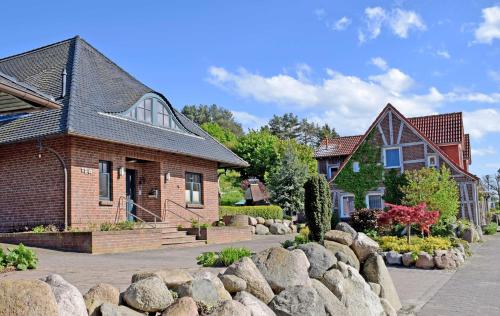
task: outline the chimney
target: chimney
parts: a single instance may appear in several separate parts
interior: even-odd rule
[[[61,97],[64,98],[66,94],[67,78],[67,73],[66,68],[64,68],[62,74],[62,90]]]

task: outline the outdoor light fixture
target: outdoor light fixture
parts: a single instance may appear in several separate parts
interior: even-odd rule
[[[125,167],[121,166],[123,167],[119,167],[118,172],[119,172],[119,176],[122,177],[126,175],[126,171]]]
[[[169,172],[168,172],[164,174],[164,183],[167,183],[170,179],[171,177]]]

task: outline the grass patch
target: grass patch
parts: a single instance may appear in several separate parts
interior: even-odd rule
[[[495,223],[491,223],[483,227],[483,231],[485,235],[493,235],[497,233],[497,231],[498,225]]]
[[[434,254],[435,250],[446,250],[451,248],[455,245],[450,238],[444,237],[432,237],[422,238],[414,236],[411,237],[411,242],[409,245],[407,242],[406,237],[384,236],[375,238],[383,251],[395,251],[399,253],[404,253],[408,252],[417,253],[424,251],[430,254]]]
[[[252,252],[248,249],[243,247],[239,248],[228,247],[223,249],[219,252],[205,252],[196,257],[197,261],[197,264],[201,265],[205,267],[213,267],[224,266],[226,267],[230,265],[244,257],[248,257],[252,255]]]

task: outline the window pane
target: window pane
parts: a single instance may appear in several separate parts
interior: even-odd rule
[[[142,121],[144,121],[144,108],[140,106],[137,109],[137,120]]]
[[[201,178],[202,178],[201,174],[190,173],[186,173],[185,177],[186,181],[185,186],[185,194],[186,202],[190,204],[202,204],[202,187]]]
[[[387,149],[386,151],[385,149],[386,167],[399,167],[400,165],[399,149]]]
[[[146,99],[144,102],[144,106],[145,110],[147,110],[151,111],[152,105],[152,99]]]
[[[343,197],[343,216],[346,217],[350,217],[352,213],[353,211],[354,213],[354,197],[350,196],[346,197]]]
[[[152,122],[152,115],[151,110],[149,110],[145,109],[144,116],[144,121],[148,122]]]
[[[369,195],[368,198],[368,207],[371,209],[382,209],[382,199],[380,195]]]
[[[99,196],[102,198],[109,198],[109,174],[105,174],[101,173],[100,175],[99,173]]]

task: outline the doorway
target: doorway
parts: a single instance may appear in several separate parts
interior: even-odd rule
[[[126,206],[127,210],[127,220],[130,221],[135,221],[136,211],[136,207],[134,203],[136,203],[136,170],[132,169],[126,169],[126,198],[127,202]]]

